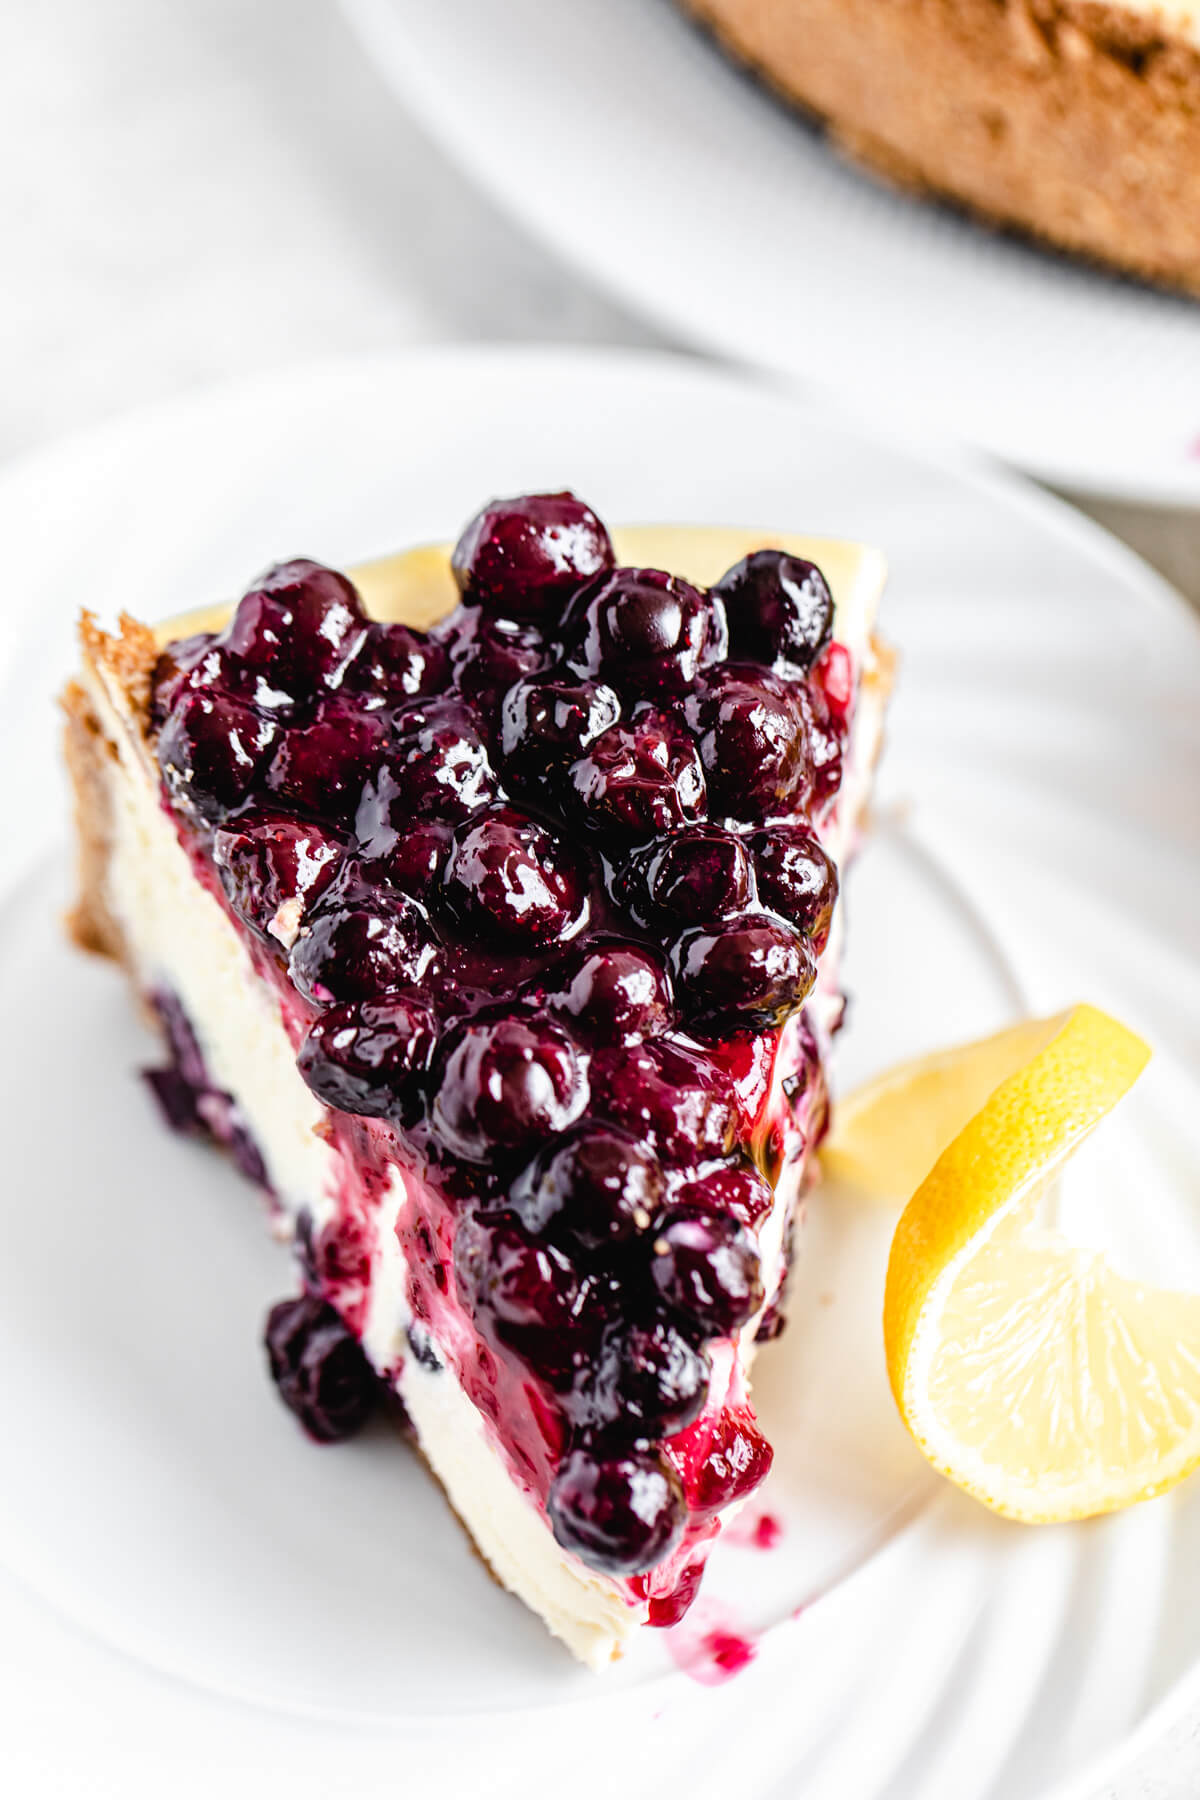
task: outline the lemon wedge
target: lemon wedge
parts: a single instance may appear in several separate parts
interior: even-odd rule
[[[986,1041],[905,1065],[850,1099],[825,1163],[862,1186],[895,1193],[912,1178],[917,1184],[894,1235],[886,1282],[883,1334],[890,1382],[902,1417],[927,1459],[958,1485],[997,1511],[1028,1523],[1059,1521],[1110,1511],[1163,1492],[1200,1464],[1200,1295],[1150,1289],[1117,1273],[1099,1253],[1082,1249],[1039,1222],[1039,1203],[1050,1180],[1134,1083],[1150,1056],[1146,1045],[1123,1025],[1087,1005],[1050,1019],[1023,1024]]]

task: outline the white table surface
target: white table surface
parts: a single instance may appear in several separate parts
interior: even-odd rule
[[[662,337],[590,290],[496,213],[401,114],[331,5],[317,0],[9,0],[0,10],[0,204],[5,244],[0,292],[0,461],[80,427],[197,387],[294,362],[415,342],[479,339],[661,344]],[[10,1701],[36,1649],[85,1681],[91,1655],[30,1599],[0,1580],[0,1733],[20,1794],[44,1791],[35,1778],[63,1696],[48,1686],[18,1711]],[[1090,500],[1086,506],[1200,602],[1200,518]],[[1166,1742],[1124,1774],[1105,1800],[1191,1800],[1200,1788],[1200,1723],[1183,1721]],[[69,1705],[83,1728],[101,1730],[96,1689]]]

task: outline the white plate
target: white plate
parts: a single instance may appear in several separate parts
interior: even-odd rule
[[[284,375],[143,416],[28,462],[0,482],[8,610],[0,669],[0,753],[7,778],[0,946],[6,1187],[0,1281],[0,1562],[95,1644],[125,1652],[121,1691],[142,1735],[168,1716],[157,1671],[207,1699],[206,1745],[269,1728],[293,1753],[348,1725],[358,1746],[402,1723],[407,1776],[435,1757],[482,1758],[497,1793],[496,1748],[513,1730],[559,1746],[600,1730],[637,1759],[647,1795],[664,1779],[723,1792],[755,1743],[756,1794],[1030,1799],[1181,1704],[1200,1679],[1200,1485],[1124,1517],[1077,1530],[1022,1532],[931,1482],[898,1427],[886,1395],[877,1318],[888,1217],[851,1212],[830,1193],[816,1206],[792,1329],[761,1364],[762,1407],[780,1454],[764,1503],[786,1526],[777,1549],[723,1548],[699,1613],[752,1635],[758,1659],[736,1682],[708,1691],[672,1670],[696,1651],[696,1620],[670,1643],[653,1636],[611,1682],[583,1676],[481,1572],[431,1482],[384,1430],[337,1451],[309,1447],[270,1395],[256,1339],[263,1310],[290,1282],[248,1188],[217,1158],[163,1134],[133,1073],[149,1047],[113,971],[66,950],[45,896],[61,883],[59,784],[41,778],[53,750],[47,697],[69,665],[71,617],[80,603],[152,616],[234,590],[270,556],[304,551],[342,562],[452,530],[487,494],[570,481],[611,518],[770,523],[858,536],[885,546],[893,563],[885,626],[904,654],[874,839],[850,883],[854,1008],[843,1079],[907,1053],[1085,993],[1148,1033],[1160,1055],[1074,1187],[1085,1229],[1152,1277],[1200,1281],[1200,1221],[1195,1212],[1200,934],[1189,888],[1198,850],[1200,632],[1181,602],[1107,537],[1017,484],[915,460],[849,423],[680,359],[518,352],[436,352]],[[514,1763],[513,1791],[550,1794],[556,1779]],[[572,1767],[575,1792],[604,1791],[600,1768]],[[448,1741],[436,1722],[449,1711],[477,1722]]]
[[[1166,504],[1200,505],[1200,303],[1146,289],[980,228],[947,210],[894,194],[842,162],[821,139],[734,67],[666,0],[401,0],[343,0],[345,11],[386,78],[424,124],[500,203],[603,287],[696,345],[860,398],[898,424],[926,424],[1070,488]]]

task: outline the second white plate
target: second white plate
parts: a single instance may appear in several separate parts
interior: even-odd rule
[[[666,0],[438,0],[342,0],[346,11],[381,70],[413,112],[501,204],[604,288],[694,344],[852,396],[903,428],[933,428],[1069,488],[1165,504],[1200,505],[1200,303],[1143,288],[976,226],[945,209],[898,196],[844,164],[822,140],[735,68]]]

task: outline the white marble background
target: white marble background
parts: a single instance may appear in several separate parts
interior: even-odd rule
[[[592,292],[495,212],[400,113],[332,7],[320,0],[0,0],[0,203],[4,248],[0,274],[0,459],[16,456],[75,428],[196,387],[304,359],[423,341],[497,339],[654,344],[658,335]],[[1200,601],[1200,519],[1090,501],[1089,507]],[[1200,1791],[1200,1730],[1185,1721],[1169,1743],[1122,1776],[1104,1800],[1188,1800]]]

